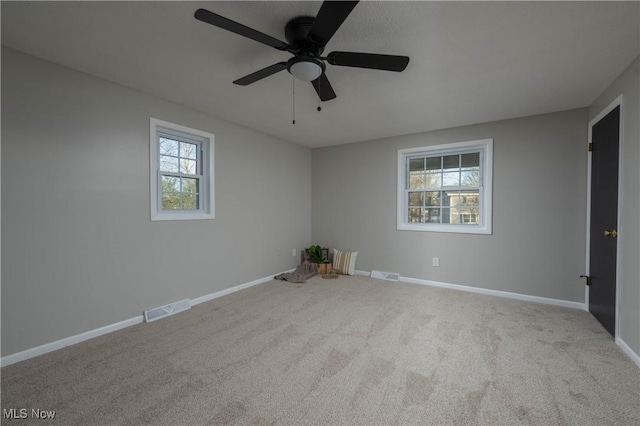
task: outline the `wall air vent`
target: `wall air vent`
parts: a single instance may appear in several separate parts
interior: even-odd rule
[[[400,276],[398,273],[388,272],[373,270],[372,269],[370,276],[372,278],[388,280],[393,281],[398,281]]]
[[[145,322],[150,322],[159,319],[190,309],[191,303],[189,299],[186,299],[175,302],[148,310],[144,311],[144,316]]]

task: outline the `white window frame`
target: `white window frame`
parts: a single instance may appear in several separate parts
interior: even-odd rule
[[[493,139],[477,140],[412,148],[398,150],[397,179],[397,230],[432,232],[478,234],[492,234],[492,211]],[[408,159],[417,156],[441,156],[480,152],[480,199],[479,204],[480,224],[465,224],[421,223],[408,223],[408,189],[406,188],[408,172]]]
[[[214,158],[215,136],[210,133],[150,117],[150,216],[152,221],[177,220],[198,220],[215,218],[214,177]],[[161,173],[159,167],[158,133],[166,134],[174,136],[180,140],[184,140],[190,143],[196,143],[200,148],[198,159],[200,163],[201,173],[198,173],[199,185],[199,208],[195,210],[162,210],[161,205]]]

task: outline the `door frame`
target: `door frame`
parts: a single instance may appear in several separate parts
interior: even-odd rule
[[[619,338],[619,316],[620,294],[620,260],[622,231],[623,225],[621,221],[622,217],[622,169],[623,149],[624,99],[622,93],[592,119],[588,122],[588,143],[592,143],[592,128],[596,124],[608,114],[617,107],[620,106],[619,131],[618,173],[617,202],[618,206],[616,222],[617,221],[618,236],[616,239],[616,265],[615,269],[616,273],[615,320],[615,336],[616,342]],[[586,222],[586,254],[585,258],[586,272],[586,276],[590,275],[590,246],[591,204],[592,152],[588,151],[587,176],[587,211]],[[585,310],[589,311],[589,287],[585,285]]]

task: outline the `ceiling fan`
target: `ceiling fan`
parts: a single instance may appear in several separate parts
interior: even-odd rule
[[[295,55],[287,61],[274,64],[234,81],[238,85],[249,85],[285,69],[298,79],[311,82],[321,101],[327,101],[337,97],[325,73],[326,67],[325,61],[331,65],[402,72],[409,62],[409,57],[392,55],[337,51],[331,52],[325,57],[321,56],[326,45],[359,1],[324,1],[315,18],[307,16],[297,17],[288,22],[285,28],[285,42],[204,9],[198,9],[194,15],[196,19],[267,45],[281,51],[286,51]]]

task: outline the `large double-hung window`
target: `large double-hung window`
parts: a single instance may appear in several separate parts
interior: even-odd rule
[[[491,234],[491,225],[492,139],[398,150],[398,230],[407,230]]]
[[[214,147],[214,136],[208,133],[152,118],[151,123],[150,151],[151,181],[151,220],[160,220],[214,219],[213,151]]]

